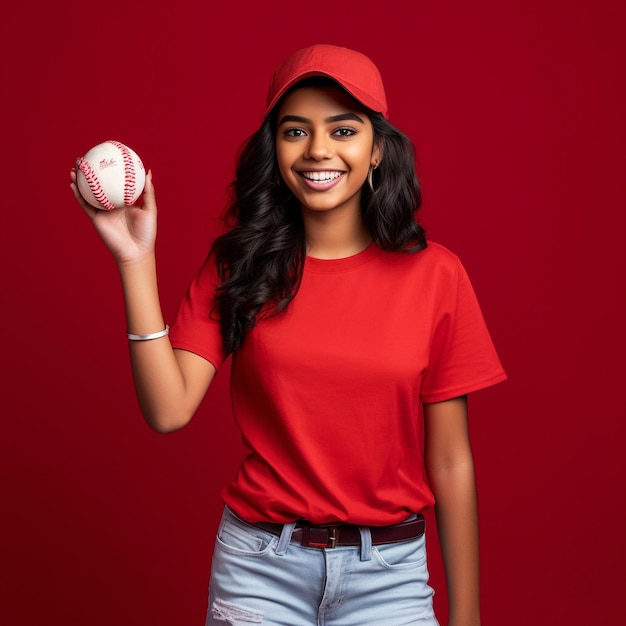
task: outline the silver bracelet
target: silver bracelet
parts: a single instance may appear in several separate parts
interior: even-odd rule
[[[127,339],[134,341],[142,341],[155,339],[163,337],[168,335],[170,329],[169,325],[166,325],[164,330],[157,332],[149,334],[134,334],[127,332]]]

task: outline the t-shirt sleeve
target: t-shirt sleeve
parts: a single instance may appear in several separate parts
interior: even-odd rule
[[[435,322],[428,364],[425,372],[420,396],[423,403],[439,402],[461,396],[505,380],[507,376],[501,364],[490,335],[472,285],[465,269],[457,258],[456,272],[450,278],[450,283],[443,293],[441,305]]]
[[[212,363],[217,370],[222,365],[226,357],[223,345],[218,314],[216,307],[215,291],[220,282],[213,255],[209,256],[192,281],[186,293],[179,306],[178,312],[170,329],[170,341],[173,348],[182,349],[195,353]]]

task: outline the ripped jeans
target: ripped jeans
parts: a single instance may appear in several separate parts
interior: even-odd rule
[[[368,528],[362,529],[361,547],[342,546],[329,549],[306,547],[290,540],[294,524],[286,524],[280,538],[246,523],[226,507],[220,524],[213,557],[206,626],[250,626],[257,624],[276,626],[439,626],[433,611],[433,591],[428,582],[424,536],[399,543],[372,546]]]

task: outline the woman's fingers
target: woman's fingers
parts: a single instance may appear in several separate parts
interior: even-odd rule
[[[156,209],[156,203],[155,192],[153,183],[152,178],[152,172],[153,171],[149,170],[146,175],[144,186],[143,195],[142,202],[143,200],[143,208],[148,210],[155,211]]]
[[[79,204],[87,214],[92,221],[96,217],[97,209],[88,204],[84,199],[80,193],[77,186],[76,179],[76,173],[75,169],[70,171],[70,179],[71,181],[70,186],[75,198]]]
[[[70,187],[77,201],[87,214],[93,221],[99,210],[87,203],[78,190],[77,181],[76,168],[70,171]],[[153,211],[156,211],[156,203],[154,187],[152,183],[152,173],[150,169],[147,174],[142,195],[142,204],[141,208]]]

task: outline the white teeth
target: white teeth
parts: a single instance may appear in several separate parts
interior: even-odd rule
[[[325,183],[335,179],[339,177],[342,173],[338,171],[324,171],[320,172],[316,171],[311,172],[307,171],[308,172],[302,172],[303,177],[313,181]]]

